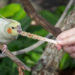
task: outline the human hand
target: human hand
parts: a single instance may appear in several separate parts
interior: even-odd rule
[[[59,49],[63,47],[64,51],[70,54],[71,57],[75,58],[75,28],[73,28],[69,30],[63,32],[57,36],[57,41],[58,43],[57,48]]]

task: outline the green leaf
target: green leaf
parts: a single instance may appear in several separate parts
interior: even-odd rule
[[[38,54],[38,53],[33,51],[33,52],[28,53],[33,61],[36,62],[39,60],[40,56],[40,54]],[[38,49],[39,51],[39,48]],[[35,50],[36,50],[36,49],[35,48]]]
[[[41,16],[42,16],[50,23],[54,25],[55,25],[58,19],[59,18],[50,12],[45,10],[43,10],[40,12]]]
[[[21,5],[19,4],[10,4],[5,7],[3,8],[0,8],[0,15],[1,15],[5,17],[10,17],[15,16],[13,15],[20,11],[21,7]]]
[[[71,59],[69,55],[70,54],[65,53],[62,58],[60,62],[59,68],[62,70],[63,70],[69,67],[71,63]]]
[[[23,59],[25,59],[27,64],[34,64],[34,61],[33,61],[28,57],[27,56]]]
[[[29,30],[29,27],[31,24],[30,25],[31,21],[30,17],[26,16],[24,18],[20,20],[21,25],[23,30],[26,31],[28,28]]]
[[[59,18],[64,11],[65,9],[65,6],[59,6],[56,10],[54,14],[59,16]]]
[[[38,30],[40,31],[36,31],[33,33],[41,36],[44,36],[45,37],[48,33],[46,30],[42,29]]]
[[[23,19],[26,15],[26,12],[22,9],[24,8],[20,8],[20,10],[11,18],[15,20],[19,20],[19,21]]]

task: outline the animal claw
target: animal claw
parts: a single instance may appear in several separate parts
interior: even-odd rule
[[[7,45],[4,44],[2,50],[2,54],[4,54],[4,53],[7,49]]]

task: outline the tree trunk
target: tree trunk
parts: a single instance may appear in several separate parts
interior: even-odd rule
[[[45,50],[42,56],[41,57],[40,61],[35,65],[36,66],[32,68],[33,72],[32,71],[33,74],[31,75],[58,75],[59,63],[61,59],[62,55],[63,57],[64,51],[62,50],[58,51],[56,47],[52,44],[48,43],[48,45]],[[75,27],[75,9],[73,9],[70,13],[64,20],[60,26],[60,27],[63,31],[71,28]]]

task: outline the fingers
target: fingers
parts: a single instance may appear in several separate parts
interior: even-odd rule
[[[56,46],[59,51],[62,47],[60,44],[57,44]]]
[[[70,54],[74,53],[75,51],[75,45],[73,46],[65,46],[63,47],[65,52],[69,53]]]
[[[60,41],[61,40],[57,40],[58,44],[62,45],[63,46],[68,45],[75,44],[75,35],[70,37],[65,39],[64,39]]]
[[[70,45],[72,46],[64,46],[64,51],[68,53],[69,53],[72,58],[75,58],[75,45]]]
[[[69,53],[72,58],[75,58],[75,45],[71,45],[67,46],[63,46],[64,51],[68,53]],[[58,51],[59,50],[63,47],[62,46],[58,44],[57,47]]]
[[[75,28],[72,28],[72,29],[62,32],[59,36],[58,34],[57,40],[58,44],[63,45],[61,46],[73,44],[75,43]]]
[[[71,57],[75,58],[75,28],[73,28],[71,29],[63,32],[57,37],[57,41],[58,45],[56,46],[59,50],[60,49],[63,47],[65,52],[69,53]]]
[[[72,36],[75,35],[75,28],[72,28],[72,29],[62,32],[57,38],[57,39],[62,40]]]
[[[74,53],[70,55],[71,57],[75,59],[75,53]]]

